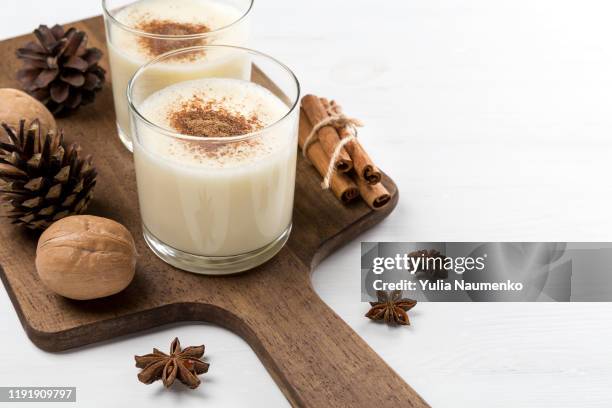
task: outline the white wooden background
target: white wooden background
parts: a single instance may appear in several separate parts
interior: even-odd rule
[[[362,118],[368,125],[360,134],[372,155],[396,181],[401,191],[400,205],[386,222],[360,237],[370,241],[517,240],[557,240],[612,241],[612,185],[610,181],[612,144],[612,5],[609,1],[513,0],[345,0],[255,0],[255,47],[277,57],[295,69],[305,91],[338,98],[350,114]],[[393,329],[371,324],[362,316],[368,308],[359,301],[359,242],[352,243],[320,265],[313,278],[318,294],[434,407],[612,407],[612,304],[419,304],[412,315],[413,327]],[[247,344],[232,333],[206,324],[178,325],[64,353],[48,354],[30,344],[3,289],[0,294],[0,385],[77,385],[79,407],[113,406],[188,407],[258,407],[287,406],[287,402]],[[185,344],[206,343],[211,369],[202,387],[194,392],[138,384],[132,355],[147,352],[152,346],[165,347],[176,334]],[[3,0],[1,8],[0,38],[26,33],[40,23],[66,22],[100,13],[98,0]]]

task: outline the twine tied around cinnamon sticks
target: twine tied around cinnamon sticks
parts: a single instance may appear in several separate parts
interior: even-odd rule
[[[380,210],[391,202],[391,195],[382,183],[382,173],[375,165],[357,138],[357,128],[363,125],[360,120],[348,117],[344,114],[340,105],[334,101],[312,95],[307,95],[302,98],[299,126],[298,142],[302,152],[323,178],[322,188],[331,190],[338,199],[344,203],[348,203],[361,196],[368,206],[375,210]]]
[[[302,150],[303,156],[307,158],[306,153],[311,145],[316,139],[318,135],[318,131],[325,126],[332,126],[338,130],[345,128],[349,130],[350,134],[338,141],[333,150],[328,167],[321,184],[323,189],[329,189],[331,178],[336,170],[335,164],[339,157],[344,146],[356,139],[358,135],[358,131],[357,127],[363,127],[362,122],[357,119],[348,117],[341,113],[333,113],[332,115],[322,119],[315,124],[304,142]]]

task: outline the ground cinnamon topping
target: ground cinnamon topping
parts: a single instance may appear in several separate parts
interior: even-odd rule
[[[171,127],[180,133],[192,136],[213,137],[223,137],[243,135],[262,128],[263,126],[259,119],[254,115],[248,118],[237,112],[231,112],[221,106],[214,100],[204,102],[201,98],[194,96],[190,100],[183,102],[178,110],[170,112],[168,116]]]
[[[171,111],[168,115],[169,125],[178,132],[189,136],[210,137],[226,137],[244,135],[261,129],[265,126],[256,115],[246,117],[238,112],[232,112],[223,107],[219,101],[213,100],[204,101],[195,94],[191,99],[182,103],[178,110]],[[250,140],[225,142],[219,141],[212,143],[202,143],[195,141],[188,141],[189,149],[196,155],[214,156],[243,154],[245,148],[252,147],[258,143],[256,139]]]
[[[139,23],[135,28],[148,33],[162,35],[188,35],[205,33],[211,31],[205,24],[185,23],[179,23],[174,21],[153,19],[154,20],[145,20]],[[193,46],[205,45],[206,41],[203,39],[188,39],[182,40],[149,38],[142,36],[139,40],[143,48],[152,56],[157,56],[170,51]],[[183,60],[185,58],[192,60],[195,56],[192,53],[184,54]]]

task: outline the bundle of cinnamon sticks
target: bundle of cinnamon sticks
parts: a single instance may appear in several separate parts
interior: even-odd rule
[[[328,173],[331,158],[335,157],[329,186],[336,197],[344,203],[348,203],[360,197],[374,210],[379,210],[385,207],[390,201],[391,197],[388,191],[381,182],[383,176],[357,138],[350,137],[354,135],[354,128],[348,124],[337,126],[330,124],[319,128],[312,142],[308,142],[306,156],[324,179]],[[334,101],[312,95],[307,95],[302,98],[299,129],[299,145],[302,151],[314,126],[321,123],[325,123],[331,118],[346,118],[340,105]],[[350,138],[339,151],[335,152],[341,140]],[[360,125],[355,120],[351,119],[352,124]]]

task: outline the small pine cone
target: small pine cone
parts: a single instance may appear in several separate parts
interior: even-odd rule
[[[18,130],[13,129],[5,123],[1,124],[9,141],[0,140],[0,215],[11,219],[14,224],[19,224],[31,229],[45,229],[52,223],[66,216],[84,213],[92,197],[97,175],[90,155],[81,160],[79,147],[76,143],[69,146],[64,145],[62,132],[49,131],[46,135],[42,135],[38,120],[33,121],[27,128],[23,119]]]
[[[87,34],[72,27],[65,32],[61,26],[56,25],[51,28],[41,24],[34,32],[37,42],[30,42],[16,52],[18,58],[23,60],[23,67],[17,72],[17,78],[27,92],[46,105],[55,116],[64,116],[72,112],[80,106],[93,102],[96,92],[102,88],[105,80],[105,70],[98,65],[103,53],[98,48],[87,48]]]

